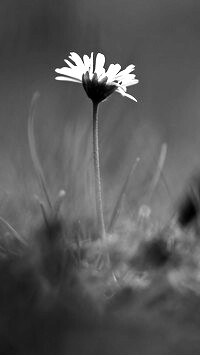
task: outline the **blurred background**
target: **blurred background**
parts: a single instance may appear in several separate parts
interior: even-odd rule
[[[138,104],[116,93],[100,106],[100,139],[105,211],[110,212],[129,170],[137,157],[141,159],[129,185],[128,201],[126,208],[130,210],[140,203],[147,203],[148,188],[155,171],[162,143],[167,142],[168,150],[163,172],[165,183],[161,180],[153,202],[155,214],[165,216],[182,191],[185,183],[192,172],[200,167],[200,2],[193,0],[169,0],[165,1],[155,0],[35,0],[31,2],[24,0],[2,0],[0,4],[0,169],[0,189],[1,213],[11,221],[17,221],[14,214],[21,213],[21,205],[26,211],[26,199],[39,191],[28,147],[27,130],[27,121],[31,100],[35,90],[40,92],[35,124],[37,147],[53,199],[60,188],[66,188],[68,201],[73,202],[73,213],[80,216],[84,213],[86,204],[91,211],[93,190],[92,179],[87,169],[91,162],[91,118],[92,110],[91,103],[80,85],[55,81],[55,68],[64,66],[64,60],[72,50],[82,55],[92,51],[105,53],[106,64],[119,63],[124,67],[132,63],[136,66],[135,74],[139,80],[139,84],[129,88],[129,92],[138,99]]]

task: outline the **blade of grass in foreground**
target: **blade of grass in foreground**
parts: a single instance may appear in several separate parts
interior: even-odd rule
[[[40,95],[37,91],[33,96],[31,104],[29,116],[28,121],[28,137],[30,152],[34,167],[41,187],[43,191],[47,201],[47,202],[51,212],[53,209],[50,197],[48,191],[46,182],[40,162],[37,154],[35,141],[34,128],[34,121],[36,106],[38,100]]]
[[[10,233],[10,234],[14,236],[15,240],[16,239],[25,246],[27,245],[25,241],[13,227],[2,217],[0,217],[0,223],[2,223]]]
[[[122,201],[126,191],[128,185],[131,177],[137,166],[141,158],[137,157],[136,161],[135,161],[131,167],[131,168],[125,180],[119,195],[117,200],[111,217],[110,222],[108,229],[108,230],[111,234],[114,225],[117,219],[119,214]]]
[[[35,199],[39,205],[43,218],[47,228],[49,228],[48,216],[47,215],[43,201],[41,201],[39,197],[36,195],[35,194]]]
[[[150,204],[155,193],[160,179],[162,179],[164,183],[170,198],[171,200],[170,192],[164,176],[163,174],[163,170],[167,155],[167,144],[165,143],[163,143],[161,147],[160,155],[158,161],[156,170],[151,183],[149,191],[149,204]]]
[[[57,217],[58,213],[59,213],[60,209],[65,197],[66,197],[66,191],[64,190],[60,190],[58,194],[57,198],[54,205],[55,217]]]

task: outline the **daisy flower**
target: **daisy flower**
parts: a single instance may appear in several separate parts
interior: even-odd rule
[[[98,53],[95,60],[92,52],[90,56],[84,54],[83,59],[75,52],[71,52],[69,56],[69,60],[65,58],[65,61],[68,66],[56,69],[56,72],[62,76],[56,76],[56,80],[69,81],[82,84],[88,96],[93,102],[98,103],[104,100],[114,92],[118,92],[123,96],[125,96],[135,101],[137,101],[133,96],[127,93],[127,87],[134,85],[138,83],[138,81],[133,73],[135,66],[131,64],[121,71],[121,66],[118,64],[111,64],[106,71],[104,67],[105,63],[105,55]]]
[[[127,93],[127,87],[137,84],[138,80],[135,78],[135,74],[132,73],[135,67],[132,64],[128,66],[122,71],[120,64],[110,64],[107,70],[104,68],[105,62],[105,56],[100,53],[97,54],[95,62],[94,57],[92,52],[90,56],[84,55],[82,59],[76,52],[71,52],[68,59],[65,59],[67,66],[54,70],[62,76],[55,77],[58,80],[69,81],[82,84],[88,96],[92,100],[93,106],[93,152],[94,164],[95,186],[96,213],[97,221],[97,226],[103,240],[106,235],[106,231],[104,221],[102,197],[101,185],[100,162],[99,157],[98,110],[99,104],[114,92],[117,92],[135,101],[137,101],[133,96]],[[109,255],[107,260],[109,263]]]

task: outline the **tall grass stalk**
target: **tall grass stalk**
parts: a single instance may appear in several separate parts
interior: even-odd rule
[[[43,191],[48,205],[51,212],[53,212],[53,208],[50,196],[48,190],[42,167],[41,166],[38,156],[36,148],[34,130],[34,121],[36,106],[38,100],[40,95],[37,91],[33,96],[31,104],[29,116],[28,121],[28,137],[29,145],[31,156],[35,170],[37,176],[42,190]]]
[[[157,187],[160,179],[162,177],[162,173],[166,159],[167,155],[167,144],[165,143],[163,143],[161,147],[161,149],[158,161],[156,170],[152,180],[149,192],[149,202],[151,202],[155,192],[156,192]]]
[[[13,237],[17,240],[22,244],[25,246],[27,245],[26,241],[24,240],[14,228],[14,227],[11,226],[10,223],[9,223],[2,217],[0,217],[0,224],[4,225],[10,234],[14,236]]]
[[[108,229],[109,233],[112,233],[113,228],[116,221],[119,215],[122,202],[124,197],[126,193],[127,188],[130,181],[130,179],[137,166],[140,161],[140,159],[138,156],[137,158],[131,167],[127,176],[126,179],[125,179],[118,197],[114,208],[111,217]]]

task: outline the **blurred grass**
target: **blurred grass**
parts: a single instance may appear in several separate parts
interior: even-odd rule
[[[94,217],[90,203],[93,199],[93,180],[87,177],[91,162],[90,125],[79,123],[66,125],[64,140],[69,148],[61,151],[66,165],[63,170],[57,170],[56,152],[54,144],[46,166],[44,163],[44,172],[48,177],[49,165],[55,169],[51,177],[45,181],[51,194],[51,187],[54,182],[52,198],[53,213],[49,212],[40,196],[42,191],[36,188],[42,211],[33,196],[36,181],[33,175],[28,185],[35,181],[31,189],[24,189],[20,183],[21,175],[13,174],[12,178],[14,189],[10,193],[10,200],[6,200],[2,210],[8,221],[1,217],[0,230],[0,281],[3,286],[0,290],[0,347],[3,354],[63,354],[67,352],[73,355],[80,353],[99,354],[103,353],[128,354],[134,351],[143,354],[189,354],[198,352],[200,345],[198,335],[199,317],[196,311],[199,305],[199,246],[198,211],[194,223],[181,229],[176,216],[163,223],[158,220],[151,205],[143,205],[139,198],[131,214],[127,214],[125,208],[112,226],[112,230],[103,243],[99,239],[98,232],[94,226]],[[149,191],[156,193],[166,155],[162,148],[160,156],[151,174],[146,177],[146,193],[144,189],[144,200]],[[130,171],[125,181],[114,209],[118,209],[130,182]],[[62,187],[55,177],[64,171],[66,175],[60,180],[66,182]],[[110,258],[110,265],[104,264],[104,256],[108,251]],[[31,141],[31,148],[35,147],[36,142]],[[40,159],[32,156],[34,163]],[[177,213],[183,213],[181,208],[177,208]],[[35,164],[36,174],[39,165]],[[37,185],[43,189],[44,184]],[[31,137],[34,132],[29,130]],[[62,190],[64,186],[66,194]]]

